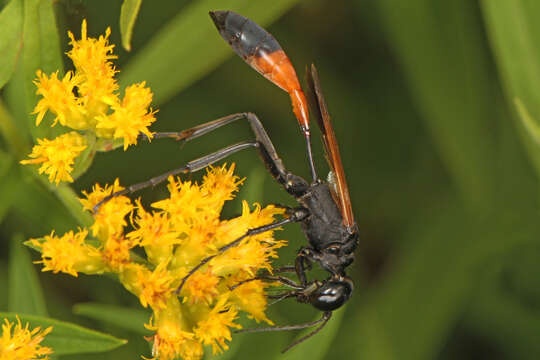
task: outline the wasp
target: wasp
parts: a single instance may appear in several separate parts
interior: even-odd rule
[[[319,320],[297,325],[247,329],[251,332],[293,330],[320,325],[314,331],[288,346],[284,352],[321,330],[331,317],[332,312],[348,301],[353,291],[353,282],[346,274],[345,270],[354,260],[354,251],[358,244],[358,228],[353,215],[350,197],[337,141],[321,88],[317,68],[313,65],[306,70],[307,96],[302,89],[291,61],[273,36],[250,19],[232,11],[210,11],[210,16],[222,37],[244,61],[270,81],[288,93],[291,99],[292,109],[306,142],[307,156],[312,178],[310,182],[287,170],[262,124],[254,113],[240,113],[227,116],[178,132],[155,133],[155,138],[170,138],[180,141],[189,141],[237,120],[247,119],[256,139],[235,144],[189,162],[183,166],[141,183],[132,185],[105,198],[96,208],[113,197],[132,193],[144,188],[157,185],[173,175],[198,171],[239,151],[255,147],[271,176],[298,202],[299,206],[286,209],[287,217],[264,226],[248,230],[245,234],[219,249],[215,254],[204,259],[183,278],[177,290],[178,294],[188,278],[216,256],[239,244],[247,237],[277,228],[290,223],[299,223],[308,243],[298,251],[294,265],[279,269],[275,272],[296,272],[298,282],[283,276],[262,275],[251,280],[259,279],[277,281],[290,289],[278,295],[268,296],[278,300],[293,297],[299,302],[307,303],[324,313]],[[308,103],[321,131],[326,157],[331,170],[327,182],[318,177],[312,154]],[[309,281],[306,273],[311,267],[315,263],[330,274],[327,279]]]

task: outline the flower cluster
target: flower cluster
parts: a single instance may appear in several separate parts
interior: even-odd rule
[[[118,93],[119,86],[115,78],[116,71],[111,61],[117,57],[112,54],[114,46],[107,43],[110,32],[109,27],[105,34],[97,39],[87,37],[87,23],[83,20],[80,40],[76,40],[73,34],[69,32],[71,50],[66,54],[74,64],[74,71],[69,71],[62,77],[56,72],[48,75],[38,70],[36,80],[37,94],[41,97],[34,110],[36,116],[36,126],[40,124],[48,112],[53,115],[51,126],[58,124],[72,130],[52,139],[38,139],[38,144],[34,146],[28,160],[21,161],[22,164],[42,164],[38,172],[47,174],[50,182],[73,181],[72,173],[79,169],[85,169],[89,164],[83,162],[92,156],[80,156],[85,151],[91,153],[100,150],[109,150],[122,143],[125,150],[129,145],[136,144],[139,135],[144,134],[149,140],[153,137],[148,128],[155,120],[155,111],[149,108],[153,95],[144,82],[126,87],[123,98]]]
[[[23,327],[19,318],[17,316],[17,324],[11,323],[8,319],[4,319],[4,324],[2,324],[2,334],[0,338],[0,359],[5,360],[23,360],[38,359],[45,360],[49,359],[48,355],[52,353],[51,348],[40,345],[46,335],[52,331],[52,327],[42,330],[38,327],[30,331],[28,323]]]
[[[226,201],[232,199],[242,181],[233,174],[234,166],[222,166],[209,169],[201,184],[170,177],[168,185],[169,197],[152,204],[152,210],[145,209],[139,201],[132,201],[124,196],[117,196],[102,204],[94,216],[95,221],[91,227],[59,236],[53,233],[42,238],[30,240],[31,245],[42,252],[43,271],[63,272],[75,276],[79,273],[92,274],[115,273],[125,288],[138,297],[142,306],[151,308],[154,313],[147,326],[156,333],[152,336],[154,357],[167,360],[181,357],[185,360],[198,359],[203,355],[203,346],[211,346],[214,353],[228,349],[227,341],[231,339],[231,328],[241,328],[235,321],[241,310],[257,321],[271,322],[265,315],[266,305],[265,288],[270,285],[259,280],[241,282],[254,277],[261,270],[271,271],[271,260],[276,257],[276,249],[285,245],[285,241],[275,240],[271,231],[247,237],[238,245],[220,253],[218,249],[245,235],[247,230],[274,222],[275,215],[283,215],[283,209],[272,205],[262,208],[256,204],[252,210],[244,201],[241,216],[227,220],[220,219],[221,209]],[[81,201],[85,209],[91,210],[109,194],[123,189],[117,180],[113,185],[103,187],[96,185]],[[215,256],[186,280],[180,294],[175,293],[183,278],[204,259]],[[133,255],[133,248],[143,248],[145,259]]]

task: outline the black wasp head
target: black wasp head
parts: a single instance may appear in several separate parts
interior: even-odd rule
[[[324,311],[332,311],[342,306],[351,296],[353,289],[353,283],[349,278],[342,276],[333,276],[325,281],[309,294],[309,303],[319,310]]]

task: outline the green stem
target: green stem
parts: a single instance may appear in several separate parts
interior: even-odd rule
[[[57,186],[50,183],[46,177],[41,175],[34,169],[28,169],[32,176],[46,188],[54,194],[72,215],[76,221],[80,224],[81,227],[88,227],[92,225],[94,221],[90,213],[84,211],[80,202],[76,194],[70,186],[64,183],[62,183]]]

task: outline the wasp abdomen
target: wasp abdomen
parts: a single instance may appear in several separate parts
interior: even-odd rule
[[[275,84],[290,94],[294,112],[303,130],[309,129],[309,124],[307,104],[304,94],[301,88],[295,71],[289,59],[279,44],[271,34],[251,20],[241,15],[231,11],[212,11],[210,15],[221,35],[231,46],[236,53],[253,68]]]

